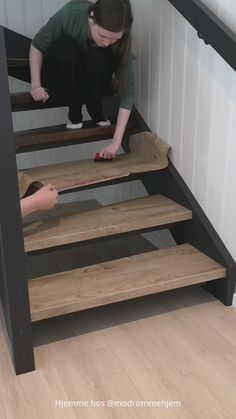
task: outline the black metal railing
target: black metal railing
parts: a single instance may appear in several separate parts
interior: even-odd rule
[[[206,44],[210,44],[232,68],[236,71],[236,34],[217,16],[205,5],[199,0],[168,0],[183,16],[196,30],[200,38],[203,39]]]

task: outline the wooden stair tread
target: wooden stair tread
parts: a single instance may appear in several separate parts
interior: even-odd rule
[[[186,244],[177,247],[154,251],[121,259],[44,277],[29,281],[29,293],[32,321],[39,320],[112,303],[168,290],[205,282],[225,277],[226,269],[190,245]]]
[[[73,141],[73,143],[76,143],[76,140],[81,140],[94,138],[95,140],[99,140],[108,138],[112,138],[115,130],[115,121],[113,120],[111,125],[107,127],[99,127],[95,125],[92,121],[85,121],[82,129],[75,130],[67,129],[65,125],[60,125],[17,132],[15,132],[15,140],[17,151],[18,151],[22,148],[26,148],[31,146],[57,143]],[[128,125],[128,129],[132,132],[137,127],[132,120]]]
[[[27,58],[7,58],[7,63],[8,67],[29,67],[29,59]]]
[[[11,93],[11,104],[12,112],[18,111],[22,111],[38,109],[45,109],[55,107],[62,107],[66,106],[64,100],[57,95],[56,92],[48,92],[50,93],[50,97],[47,102],[43,103],[44,102],[38,102],[34,101],[29,92],[21,92],[19,93]]]
[[[49,89],[49,99],[45,103],[41,102],[35,102],[28,91],[26,92],[11,93],[11,107],[13,112],[24,111],[36,109],[45,109],[55,107],[62,107],[66,106],[65,99],[63,99],[60,93],[54,89]],[[116,116],[119,106],[119,97],[116,95],[110,95],[103,98],[103,105],[106,109],[105,114]],[[15,73],[19,69],[15,69],[9,66],[10,71]],[[17,78],[17,75],[14,76]]]
[[[20,196],[23,197],[30,185],[35,182],[44,185],[49,183],[54,185],[59,192],[63,191],[100,183],[116,179],[124,178],[136,174],[164,169],[168,166],[168,156],[169,146],[153,134],[149,132],[141,132],[141,133],[130,136],[130,152],[117,156],[111,161],[106,161],[94,162],[94,159],[83,160],[66,163],[43,166],[37,168],[29,169],[20,172],[19,176]]]
[[[192,212],[189,210],[161,195],[154,195],[112,205],[81,213],[72,215],[67,217],[55,218],[48,220],[37,221],[24,226],[25,251],[28,252],[68,244],[89,240],[97,238],[152,228],[172,223],[188,220],[192,218]]]

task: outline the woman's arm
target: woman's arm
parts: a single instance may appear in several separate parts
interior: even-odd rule
[[[48,210],[52,208],[56,205],[58,197],[58,193],[54,186],[49,184],[43,187],[32,195],[29,196],[20,200],[21,209],[21,213],[22,217],[24,217],[29,214],[36,211],[43,210]]]
[[[115,156],[121,144],[124,133],[129,119],[130,113],[131,111],[127,109],[121,108],[120,107],[118,114],[118,115],[115,132],[113,138],[111,142],[108,146],[103,148],[100,152],[100,157],[101,157],[109,159]]]
[[[41,51],[36,48],[31,44],[29,56],[30,61],[31,83],[31,88],[30,93],[34,100],[37,101],[41,101],[45,102],[48,100],[49,96],[47,92],[41,85],[41,70],[43,59],[43,55]]]

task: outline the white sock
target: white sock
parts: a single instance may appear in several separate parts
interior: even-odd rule
[[[83,122],[77,123],[71,123],[71,121],[68,121],[66,127],[66,128],[71,129],[81,129],[83,126]]]
[[[96,123],[96,125],[103,127],[110,126],[111,124],[112,123],[108,120],[104,120],[106,121],[101,121]]]

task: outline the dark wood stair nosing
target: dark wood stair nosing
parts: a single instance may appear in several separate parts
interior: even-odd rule
[[[28,151],[33,151],[37,149],[45,149],[63,146],[81,144],[89,142],[101,141],[102,140],[111,139],[115,131],[115,122],[114,118],[110,118],[112,123],[109,127],[98,127],[91,121],[85,121],[83,129],[73,130],[66,129],[65,124],[61,125],[44,128],[40,128],[32,130],[20,131],[14,133],[16,146],[16,152],[20,153]],[[131,135],[140,131],[134,121],[128,122],[127,129]]]
[[[8,57],[7,60],[7,64],[8,68],[13,68],[11,67],[18,68],[22,68],[29,67],[29,58],[20,58]]]
[[[21,93],[11,93],[11,104],[12,112],[29,111],[29,110],[46,109],[60,107],[65,107],[66,105],[64,100],[54,92],[50,93],[50,97],[46,103],[39,102],[35,102],[31,96],[29,92],[23,92]]]

